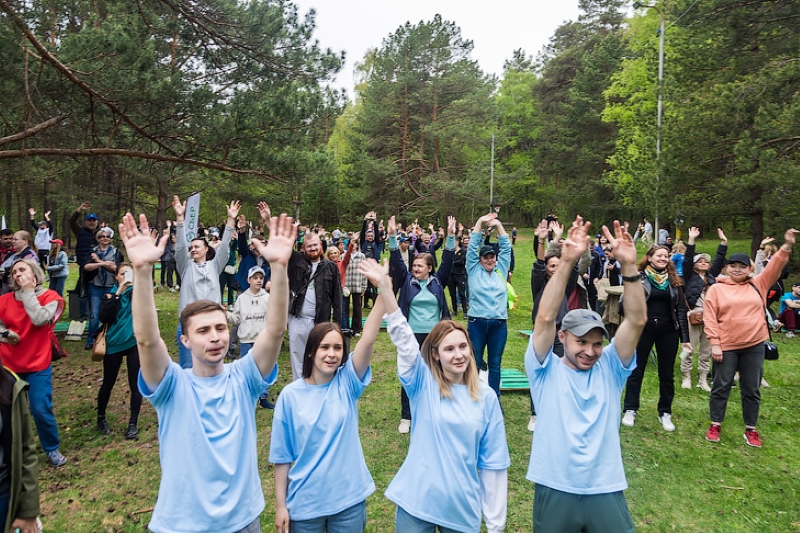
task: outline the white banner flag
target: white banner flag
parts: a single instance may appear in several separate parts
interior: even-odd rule
[[[2,223],[0,229],[4,230],[8,228],[6,228],[6,222],[4,214],[2,217]]]
[[[196,237],[199,218],[199,211],[200,193],[195,193],[188,198],[186,203],[185,220],[185,234],[187,242],[188,243]]]

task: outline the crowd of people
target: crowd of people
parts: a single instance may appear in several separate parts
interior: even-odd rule
[[[274,410],[268,460],[274,464],[276,529],[280,531],[363,531],[367,524],[366,499],[375,491],[358,432],[358,401],[372,378],[370,361],[383,320],[396,351],[401,397],[399,434],[411,433],[408,454],[384,495],[396,505],[396,531],[480,531],[503,531],[506,519],[509,456],[501,398],[501,365],[507,337],[516,227],[509,235],[495,212],[479,217],[468,231],[451,216],[444,227],[422,226],[415,220],[404,227],[393,214],[378,222],[376,212],[368,211],[356,233],[298,225],[287,215],[274,216],[265,201],[258,204],[259,221],[247,221],[237,200],[226,206],[226,220],[186,239],[185,203],[175,196],[172,205],[176,219],[160,231],[152,230],[146,216],[125,216],[116,233],[83,203],[70,216],[79,276],[76,288],[88,326],[87,350],[104,337],[103,380],[97,398],[97,430],[105,436],[113,432],[105,414],[122,362],[126,361],[131,408],[125,438],[134,440],[143,397],[157,410],[162,483],[149,527],[153,531],[260,531],[259,517],[265,506],[257,467],[255,405]],[[634,427],[640,407],[642,379],[653,349],[660,384],[656,413],[664,431],[675,431],[672,415],[676,359],[680,359],[681,388],[691,388],[694,355],[697,351],[698,387],[709,393],[709,442],[719,442],[730,390],[737,378],[741,392],[745,443],[760,448],[758,426],[765,343],[771,329],[793,335],[800,311],[800,282],[785,293],[781,285],[797,231],[787,229],[781,247],[767,237],[754,261],[740,251],[727,257],[727,238],[720,228],[716,256],[695,252],[700,229],[690,227],[686,244],[644,220],[633,237],[619,221],[592,236],[590,223],[579,217],[565,226],[553,214],[536,226],[531,284],[533,331],[523,363],[530,383],[532,446],[527,478],[535,484],[533,523],[537,531],[634,531],[623,490],[627,488],[620,446],[620,424]],[[35,531],[38,506],[36,455],[29,419],[52,466],[65,465],[52,406],[52,328],[64,308],[64,281],[69,273],[63,241],[54,238],[49,212],[38,222],[33,207],[28,211],[35,236],[25,230],[2,233],[3,294],[0,298],[0,357],[6,369],[0,376],[0,408],[5,439],[0,462],[0,521],[25,533]],[[175,363],[160,330],[154,294],[161,286],[179,292],[179,323],[174,337],[179,358]],[[278,380],[278,355],[288,330],[291,380],[271,402],[270,389]],[[640,259],[635,245],[639,239],[651,245]],[[772,314],[769,304],[780,301],[780,312]]]

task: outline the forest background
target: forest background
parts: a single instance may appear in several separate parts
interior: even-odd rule
[[[146,212],[160,225],[165,223],[170,196],[202,192],[201,217],[207,225],[224,218],[224,202],[236,197],[249,206],[266,198],[276,211],[300,212],[302,221],[354,226],[369,209],[437,224],[449,214],[472,221],[489,208],[492,135],[495,139],[493,199],[504,219],[526,227],[549,213],[581,214],[594,221],[658,219],[671,227],[690,224],[709,230],[717,226],[748,235],[754,248],[765,234],[780,234],[798,214],[798,158],[800,109],[800,2],[785,0],[665,0],[632,12],[620,0],[580,0],[581,17],[558,28],[546,48],[533,57],[523,50],[512,51],[500,78],[484,74],[471,56],[472,44],[454,21],[435,19],[402,26],[358,61],[361,79],[353,102],[326,84],[341,69],[345,53],[322,48],[313,39],[314,11],[301,19],[294,4],[280,0],[139,0],[0,0],[0,102],[0,210],[13,228],[27,225],[27,207],[53,211],[60,238],[70,243],[66,219],[87,198],[103,219],[115,222],[125,210]],[[657,83],[660,21],[666,23],[664,84]],[[658,91],[663,97],[662,152],[656,155]]]

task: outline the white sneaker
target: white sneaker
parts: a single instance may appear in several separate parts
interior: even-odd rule
[[[786,334],[786,338],[793,338],[795,335],[795,333],[791,331],[787,331]]]
[[[684,389],[691,389],[691,379],[689,376],[685,376],[682,380],[681,388]]]
[[[535,431],[536,421],[537,419],[536,415],[532,415],[529,420],[528,426],[527,427],[528,431],[533,432]]]
[[[665,413],[661,415],[660,414],[659,419],[665,431],[671,432],[675,430],[675,425],[671,422],[671,413]]]
[[[624,411],[624,415],[620,423],[626,426],[633,427],[635,423],[636,411],[630,410]]]
[[[401,434],[406,434],[410,432],[411,425],[411,421],[407,419],[401,419],[401,421],[398,427],[398,432]]]
[[[766,379],[762,377],[761,380],[760,386],[763,388],[769,388],[770,386]]]

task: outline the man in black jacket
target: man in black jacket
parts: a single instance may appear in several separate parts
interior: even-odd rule
[[[370,258],[380,262],[380,249],[378,243],[375,238],[375,226],[376,214],[374,210],[365,215],[360,234],[361,251],[366,258]],[[371,304],[367,302],[371,300],[373,305],[377,295],[376,289],[369,280],[364,294],[363,305],[364,309],[371,309]]]
[[[323,258],[320,238],[317,233],[309,232],[305,235],[301,251],[293,251],[288,270],[290,293],[288,329],[290,342],[290,351],[293,379],[302,378],[303,356],[308,335],[316,324],[329,321],[341,324],[342,300],[341,283],[338,267],[332,262]]]
[[[75,290],[79,291],[80,301],[80,320],[88,320],[89,315],[88,281],[97,273],[84,274],[84,267],[87,263],[92,262],[91,254],[93,249],[97,244],[95,234],[98,228],[98,217],[95,213],[90,213],[85,216],[83,227],[78,224],[78,220],[84,211],[88,210],[91,206],[91,202],[83,202],[70,217],[69,222],[70,227],[77,240],[75,248],[76,254],[76,261],[79,267],[79,278]]]

